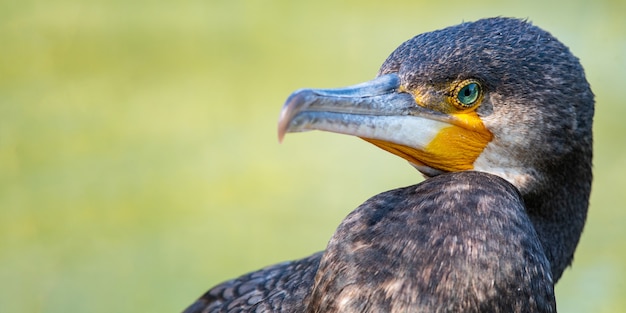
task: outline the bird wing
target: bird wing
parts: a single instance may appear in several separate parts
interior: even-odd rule
[[[183,313],[264,312],[299,312],[304,311],[305,298],[310,294],[322,254],[320,252],[303,259],[276,264],[222,283],[210,289],[184,311]]]

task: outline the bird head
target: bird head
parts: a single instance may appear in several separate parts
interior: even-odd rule
[[[580,168],[591,168],[593,96],[581,65],[565,46],[547,32],[525,21],[511,18],[491,18],[466,23],[419,35],[401,44],[384,62],[376,78],[364,83],[339,89],[304,89],[294,92],[287,100],[281,112],[278,129],[281,142],[286,133],[313,130],[320,130],[357,136],[408,161],[424,175],[430,177],[447,172],[474,170],[491,173],[507,179],[522,191],[542,180],[548,168],[574,153],[582,155]]]

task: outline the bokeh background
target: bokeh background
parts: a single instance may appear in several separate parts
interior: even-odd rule
[[[373,194],[422,181],[420,175],[402,160],[352,137],[317,132],[289,135],[281,146],[276,139],[276,122],[280,108],[291,91],[303,87],[339,87],[371,79],[384,59],[395,47],[416,34],[483,17],[510,16],[525,18],[553,33],[581,59],[597,98],[595,125],[595,180],[588,222],[573,264],[556,287],[559,312],[626,312],[626,145],[625,100],[626,64],[626,1],[379,1],[254,1],[232,0],[183,1],[59,0],[0,1],[0,312],[179,312],[215,283],[278,261],[300,258],[324,248],[335,227],[347,213]]]

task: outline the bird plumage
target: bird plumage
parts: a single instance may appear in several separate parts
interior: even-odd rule
[[[419,184],[386,192],[373,197],[361,205],[343,221],[331,239],[325,251],[300,260],[277,264],[223,283],[210,290],[185,312],[469,312],[556,312],[550,265],[533,225],[527,215],[519,192],[505,180],[490,174],[468,171],[440,175]]]

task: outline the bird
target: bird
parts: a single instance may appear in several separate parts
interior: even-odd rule
[[[222,283],[210,289],[183,312],[557,312],[553,286],[571,263],[586,221],[592,178],[594,96],[580,61],[567,47],[548,32],[523,19],[496,17],[467,22],[418,35],[401,44],[384,62],[374,80],[348,87],[332,89],[300,89],[291,94],[282,108],[278,125],[279,141],[288,133],[317,130],[355,136],[406,160],[424,176],[424,182],[384,192],[365,201],[341,222],[324,250],[302,259],[275,264]]]

